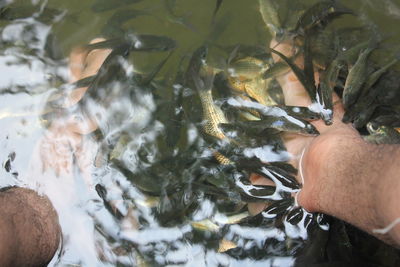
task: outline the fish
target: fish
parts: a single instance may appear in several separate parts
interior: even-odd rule
[[[317,120],[321,118],[321,114],[310,110],[308,107],[296,106],[287,106],[282,105],[278,106],[273,106],[273,107],[279,108],[286,112],[289,116],[306,120]]]
[[[281,61],[276,63],[271,66],[262,74],[262,78],[265,79],[275,78],[285,74],[289,72],[290,70],[290,69],[289,65],[284,62]]]
[[[238,127],[243,131],[250,134],[258,136],[263,134],[263,132],[270,128],[275,129],[281,131],[297,133],[307,135],[315,136],[319,134],[318,130],[311,124],[306,121],[299,119],[290,119],[283,117],[268,116],[264,116],[261,120],[248,121],[236,122],[236,127]],[[227,127],[231,125],[228,123],[220,123],[221,127]]]
[[[266,69],[268,67],[267,63],[262,60],[259,59],[254,57],[246,57],[237,60],[229,64],[227,68],[227,72],[228,72],[230,76],[237,77],[242,80],[253,79],[257,77],[263,73]]]
[[[281,35],[282,31],[282,24],[278,9],[279,9],[278,5],[279,1],[275,0],[259,0],[259,10],[263,20],[268,29],[273,36]]]
[[[332,124],[333,116],[333,100],[332,96],[334,91],[334,86],[336,85],[340,70],[345,66],[339,58],[335,58],[328,66],[327,70],[323,72],[320,76],[320,82],[317,89],[318,93],[318,98],[319,96],[318,102],[322,104],[324,108],[331,112],[326,112],[320,114],[325,123],[328,125]]]
[[[144,34],[137,35],[129,35],[124,38],[115,38],[109,39],[104,41],[86,45],[85,48],[90,51],[96,49],[115,49],[123,47],[127,48],[126,49],[126,54],[130,51],[153,52],[161,52],[170,51],[176,48],[177,44],[176,44],[175,40],[165,36],[161,36]]]
[[[292,198],[288,198],[286,199],[278,200],[270,205],[261,213],[262,215],[263,216],[267,218],[274,218],[278,215],[282,215],[286,213],[289,211],[294,202]]]
[[[269,83],[273,80],[269,79],[267,80],[260,78],[256,78],[252,80],[245,83],[244,86],[245,91],[248,96],[257,101],[257,102],[266,106],[272,106],[277,104],[271,97],[268,91],[268,89]]]
[[[122,36],[126,33],[125,32],[121,27],[125,22],[140,16],[148,16],[151,14],[148,12],[143,10],[129,9],[124,9],[116,12],[110,17],[105,25],[102,29],[101,31],[104,36],[109,37],[115,37]]]
[[[173,23],[179,24],[182,25],[187,28],[193,32],[198,32],[197,28],[191,23],[190,22],[190,18],[191,14],[190,13],[186,13],[182,15],[177,15],[175,11],[176,1],[177,0],[166,0],[162,2],[164,2],[164,6],[167,12],[166,11],[166,16],[167,20]]]
[[[206,46],[200,46],[193,54],[190,60],[187,71],[185,75],[185,83],[184,87],[188,88],[193,92],[184,99],[184,107],[185,113],[190,121],[200,128],[200,131],[205,139],[212,144],[222,141],[235,142],[227,137],[219,126],[220,123],[227,123],[228,121],[224,113],[220,107],[214,103],[212,92],[215,75],[214,69],[206,64],[206,59],[208,50]],[[195,108],[196,98],[193,94],[194,93],[200,101],[200,107],[202,111],[200,116],[198,109]]]
[[[300,186],[295,177],[297,173],[297,171],[293,166],[288,163],[284,162],[273,162],[267,163],[261,162],[260,158],[254,157],[249,158],[242,155],[236,155],[231,157],[232,161],[234,161],[235,165],[238,170],[247,174],[254,173],[266,178],[276,183],[277,182],[283,186],[290,190],[299,190]],[[273,194],[272,190],[277,190],[271,187],[267,187],[266,190],[271,193],[267,195]]]
[[[310,81],[310,77],[305,74],[303,70],[302,70],[290,59],[281,53],[271,48],[271,52],[276,54],[287,63],[293,72],[304,87],[312,100],[315,102],[316,94],[317,88],[316,90],[315,82],[313,82],[314,78],[313,77]]]
[[[295,32],[302,34],[313,29],[314,27],[330,20],[339,16],[347,14],[355,15],[354,11],[339,5],[336,1],[326,0],[328,1],[322,1],[318,2],[305,11],[299,19],[295,28]]]
[[[223,2],[223,0],[216,0],[216,5],[214,10],[212,14],[211,24],[214,24],[215,20],[215,18]]]
[[[355,64],[351,67],[347,76],[343,92],[342,101],[343,99],[343,105],[347,110],[356,101],[362,87],[365,82],[368,68],[367,62],[368,58],[371,53],[376,47],[371,47],[362,51],[359,56]]]
[[[10,21],[32,17],[41,22],[45,24],[49,24],[55,21],[59,16],[63,15],[65,11],[53,8],[45,7],[41,9],[36,6],[29,5],[19,6],[12,5],[8,5],[0,8],[0,20]]]
[[[134,74],[132,78],[133,80],[133,84],[139,85],[143,87],[146,86],[148,86],[154,79],[166,63],[172,55],[174,51],[170,51],[166,57],[158,64],[156,65],[152,71],[146,74],[142,74],[134,73]]]
[[[387,126],[379,126],[375,125],[372,123],[368,123],[367,125],[367,129],[370,134],[370,135],[362,137],[367,141],[367,142],[375,144],[400,144],[400,133],[395,129],[391,127]]]
[[[378,80],[389,68],[396,64],[399,60],[399,58],[394,58],[384,66],[375,71],[371,74],[370,74],[366,80],[361,92],[361,96],[365,94]]]
[[[293,225],[297,225],[302,219],[304,215],[304,212],[302,208],[300,206],[289,211],[287,215],[286,216],[286,221],[287,221]]]
[[[240,106],[236,105],[236,108],[241,110],[251,112],[249,113],[254,114],[259,118],[257,119],[262,119],[265,113],[266,117],[271,116],[267,114],[276,113],[278,113],[283,115],[287,115],[292,117],[307,120],[316,120],[320,119],[320,113],[315,112],[311,110],[307,107],[299,106],[274,105],[270,105],[262,109],[257,107]]]
[[[205,71],[208,72],[205,76],[210,76],[205,78],[209,82],[197,84],[196,87],[201,103],[203,120],[202,125],[203,130],[207,135],[215,137],[222,140],[227,138],[223,132],[219,127],[219,123],[226,123],[228,122],[222,110],[218,106],[214,104],[214,101],[212,95],[212,86],[214,77],[214,74],[209,71]]]
[[[111,1],[107,0],[96,0],[96,1],[91,7],[92,10],[97,13],[102,12],[103,12],[114,9],[120,7],[137,3],[143,1],[141,0],[115,0]]]

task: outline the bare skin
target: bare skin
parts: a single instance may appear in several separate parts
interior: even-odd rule
[[[2,208],[0,210],[0,266],[6,267],[10,266],[46,266],[53,257],[59,246],[61,233],[57,214],[52,205],[47,197],[40,196],[35,192],[31,190],[22,188],[12,188],[0,192],[0,204]]]
[[[293,155],[291,163],[300,170],[298,180],[303,186],[297,197],[298,204],[310,212],[322,212],[346,221],[381,239],[393,244],[400,245],[400,225],[394,226],[386,236],[373,231],[387,226],[400,217],[400,208],[397,204],[397,197],[400,190],[400,181],[397,176],[399,167],[392,163],[390,159],[400,154],[400,146],[393,145],[387,146],[378,146],[366,143],[351,125],[342,123],[342,119],[344,112],[343,106],[335,94],[333,98],[335,102],[333,124],[327,127],[322,120],[312,122],[322,135],[315,137],[310,137],[293,134],[285,134],[284,138],[289,152]],[[94,51],[92,55],[81,50],[77,50],[71,54],[71,74],[75,77],[72,81],[95,74],[109,51]],[[286,105],[307,106],[312,103],[304,88],[293,73],[290,72],[277,79],[283,89]],[[73,105],[81,99],[87,88],[79,88],[71,94],[68,105]],[[286,44],[277,44],[273,40],[271,47],[291,57],[292,48]],[[271,181],[259,176],[253,175],[249,178],[253,184],[271,185]],[[67,132],[73,136],[77,134],[86,134],[92,131],[83,131],[71,124],[67,124]],[[253,214],[259,213],[265,208],[265,204],[249,203],[249,211]],[[83,62],[90,62],[89,66]],[[301,65],[301,59],[297,64]],[[280,59],[275,57],[276,62]]]
[[[285,134],[284,138],[289,152],[293,155],[291,163],[299,169],[298,181],[304,186],[297,196],[298,204],[310,212],[320,212],[331,215],[350,223],[386,242],[400,246],[400,224],[395,225],[385,236],[373,230],[385,227],[400,217],[400,207],[398,203],[398,197],[400,192],[399,165],[393,163],[391,159],[400,157],[400,145],[373,145],[365,142],[354,128],[349,124],[343,124],[342,119],[344,112],[343,105],[334,94],[334,117],[332,126],[326,126],[322,120],[312,122],[321,134],[317,137],[309,137],[292,134]],[[310,105],[311,101],[304,88],[291,71],[278,79],[283,89],[286,105],[306,106]],[[277,44],[273,41],[270,46],[288,56],[291,56],[291,47],[286,44]],[[276,61],[280,60],[275,56]],[[260,178],[256,177],[259,183]]]

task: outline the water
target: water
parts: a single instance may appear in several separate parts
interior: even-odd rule
[[[49,266],[150,266],[154,265],[221,266],[253,265],[258,266],[293,266],[296,254],[310,235],[305,228],[306,215],[297,226],[282,220],[264,220],[257,216],[239,225],[234,222],[247,216],[247,208],[235,186],[247,188],[238,175],[210,161],[211,150],[195,126],[184,118],[180,106],[181,81],[177,73],[184,72],[189,56],[207,40],[219,47],[211,46],[207,59],[210,65],[220,66],[236,45],[264,48],[271,38],[259,14],[257,1],[224,1],[217,15],[215,26],[210,25],[215,4],[215,0],[133,1],[128,6],[124,0],[114,1],[109,10],[104,10],[111,1],[91,1],[34,0],[13,2],[3,1],[1,5],[13,7],[8,15],[10,19],[0,21],[2,46],[0,50],[0,127],[0,160],[11,162],[11,168],[0,168],[0,186],[16,185],[29,187],[49,196],[58,212],[63,233],[63,245]],[[167,56],[169,52],[134,52],[115,69],[110,67],[106,81],[93,91],[88,93],[83,104],[67,109],[56,109],[47,114],[49,97],[69,90],[68,55],[73,48],[86,44],[96,37],[119,37],[121,32],[168,36],[179,44],[152,83],[144,86],[126,79],[137,73],[146,75]],[[396,51],[400,30],[392,26],[399,22],[400,5],[399,1],[384,1],[371,0],[348,3],[349,7],[359,10],[362,19],[370,21],[382,35],[392,36],[390,44],[382,53]],[[271,145],[263,148],[247,149],[246,154],[271,161],[286,159],[288,154],[274,152]],[[76,123],[82,127],[88,118],[96,118],[100,130],[82,136],[72,133],[64,125]],[[123,19],[121,12],[132,9],[146,13],[122,22],[122,27],[113,27],[112,16]],[[306,257],[329,233],[316,227]],[[346,227],[339,221],[331,221],[331,236]],[[348,255],[347,251],[332,257],[339,261]],[[219,252],[225,245],[235,248],[226,253]],[[193,110],[200,114],[200,108],[193,101]],[[282,199],[286,194],[274,194],[273,199]],[[168,3],[173,9],[173,14],[168,11]],[[17,156],[11,161],[12,152]],[[344,241],[337,236],[337,243]],[[341,23],[351,23],[344,19]]]

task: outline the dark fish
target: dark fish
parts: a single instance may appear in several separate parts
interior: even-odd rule
[[[308,120],[317,120],[321,118],[320,113],[315,113],[317,112],[311,111],[308,107],[294,106],[276,106],[278,107],[285,111],[288,115],[293,117]]]
[[[355,64],[351,67],[347,76],[342,98],[344,107],[347,109],[350,105],[354,104],[366,79],[368,64],[367,66],[367,61],[370,54],[374,49],[374,47],[371,47],[361,52]]]
[[[239,155],[237,156],[232,156],[231,159],[234,163],[236,167],[239,171],[244,171],[248,173],[255,173],[264,177],[272,181],[280,183],[285,187],[291,190],[296,190],[300,188],[300,186],[295,177],[297,171],[294,167],[289,164],[284,162],[280,162],[264,163],[260,159],[255,157],[249,158]]]
[[[115,9],[119,7],[137,3],[143,0],[115,0],[111,1],[107,0],[98,0],[92,5],[91,9],[95,12],[104,12],[110,10]]]
[[[43,23],[48,24],[54,21],[58,16],[62,15],[63,10],[45,7],[42,9],[38,9],[37,6],[26,5],[24,6],[13,6],[9,5],[4,7],[0,8],[0,20],[5,20],[9,21],[26,18],[33,17],[39,21]]]
[[[234,107],[241,110],[246,111],[252,114],[261,119],[265,116],[267,118],[271,116],[271,114],[276,114],[282,116],[288,115],[292,117],[307,120],[315,120],[320,119],[320,113],[312,111],[307,107],[296,106],[276,105],[267,106],[262,108],[255,107],[241,106],[234,105]]]
[[[114,13],[108,20],[105,26],[103,27],[102,32],[104,36],[111,37],[123,36],[125,32],[121,27],[126,22],[137,17],[142,16],[150,15],[150,13],[146,11],[141,10],[129,9],[123,9],[125,10],[120,10]]]
[[[326,71],[321,74],[320,78],[320,82],[318,88],[317,87],[319,101],[327,111],[327,112],[321,114],[322,119],[324,120],[327,125],[332,124],[333,114],[333,101],[332,97],[334,90],[334,86],[336,85],[339,74],[339,72],[344,66],[338,58],[337,58],[331,62],[328,67]]]
[[[145,86],[149,85],[151,81],[153,81],[162,68],[166,63],[173,53],[173,51],[172,51],[168,53],[168,54],[160,63],[155,66],[153,70],[149,73],[144,75],[142,74],[137,74],[133,76],[134,82],[136,84],[141,86]]]
[[[95,187],[95,189],[98,194],[103,201],[103,203],[106,209],[112,214],[119,220],[121,220],[124,216],[115,206],[111,204],[109,200],[107,198],[107,192],[106,188],[102,185],[101,184],[97,184]]]
[[[367,49],[370,44],[370,41],[363,41],[365,42],[361,42],[356,45],[352,46],[353,47],[347,48],[343,47],[343,48],[339,50],[338,57],[337,55],[338,60],[344,61],[350,66],[351,66],[355,63],[359,56],[362,50]]]
[[[276,54],[288,64],[293,72],[302,84],[306,90],[313,102],[315,102],[316,92],[316,88],[315,83],[313,83],[314,77],[310,80],[308,76],[290,59],[281,53],[271,48],[271,52],[275,53]]]
[[[287,214],[286,219],[287,221],[293,225],[297,225],[302,219],[304,215],[303,209],[300,207],[298,207],[293,209]]]
[[[370,75],[368,77],[362,89],[361,95],[365,94],[365,92],[371,88],[386,71],[400,60],[397,58],[396,58],[392,60],[387,64],[381,68],[377,70]]]
[[[182,25],[194,32],[197,32],[197,30],[194,26],[190,21],[191,14],[190,13],[182,14],[184,15],[179,15],[175,13],[176,0],[164,0],[164,5],[167,12],[166,11],[166,16],[168,20],[174,23]]]
[[[163,36],[149,35],[144,34],[142,35],[130,35],[125,38],[115,38],[96,43],[86,45],[85,48],[90,50],[99,49],[113,49],[125,47],[126,49],[126,54],[130,51],[155,52],[159,52],[168,51],[172,50],[176,48],[176,42],[172,39],[168,37]]]
[[[273,218],[277,216],[278,215],[282,215],[286,213],[290,208],[293,204],[293,199],[289,198],[287,199],[285,199],[279,200],[273,203],[266,208],[262,213],[263,216],[267,218]]]
[[[239,179],[236,183],[241,190],[242,194],[246,195],[247,198],[256,199],[268,199],[268,197],[273,195],[275,192],[276,188],[275,186],[257,185],[252,185],[247,179],[243,178],[244,179]],[[250,202],[252,200],[246,199]]]
[[[214,24],[216,15],[217,15],[217,11],[218,12],[223,1],[224,0],[216,0],[216,5],[214,10],[212,16],[211,24]]]
[[[312,135],[314,136],[319,134],[316,128],[311,124],[306,121],[299,119],[291,117],[287,117],[263,116],[262,120],[245,121],[241,122],[236,122],[235,126],[240,128],[244,132],[255,135],[261,135],[265,132],[267,132],[269,128],[275,129],[281,131],[297,133],[307,135]],[[228,127],[231,125],[228,123],[220,123],[221,127]]]
[[[295,31],[302,34],[312,29],[316,26],[326,22],[332,19],[345,14],[350,14],[354,15],[355,13],[351,10],[347,8],[341,6],[335,1],[328,0],[326,1],[322,1],[318,2],[312,6],[307,10],[304,13],[300,18],[296,26]]]
[[[111,160],[112,166],[120,172],[128,179],[139,189],[145,192],[159,195],[163,189],[162,187],[163,183],[163,178],[153,173],[146,173],[146,171],[141,171],[137,173],[134,173],[127,168],[125,164],[121,161],[116,159]]]

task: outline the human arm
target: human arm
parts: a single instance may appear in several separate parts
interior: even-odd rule
[[[14,188],[4,189],[0,190],[0,266],[8,267],[9,266],[44,266],[48,264],[58,249],[60,241],[61,231],[58,221],[58,216],[51,203],[47,197],[40,196],[35,192],[29,189],[12,187]]]
[[[321,134],[317,137],[311,137],[292,134],[284,134],[285,143],[289,152],[293,155],[291,163],[299,169],[298,181],[303,184],[302,189],[297,197],[298,203],[310,212],[320,212],[334,216],[358,227],[382,240],[392,244],[400,245],[400,225],[396,225],[386,236],[374,230],[386,227],[400,216],[400,209],[398,203],[398,199],[400,195],[400,182],[399,175],[400,167],[394,159],[400,159],[400,145],[376,145],[365,142],[354,128],[349,124],[343,124],[342,119],[344,110],[339,98],[334,93],[334,113],[333,124],[327,127],[322,120],[312,122]],[[290,72],[278,78],[278,80],[284,92],[286,105],[308,106],[312,103],[304,88],[293,73]],[[289,56],[292,50],[291,46],[287,44],[278,44],[273,41],[271,47]],[[302,65],[301,57],[297,64]],[[317,73],[315,79],[319,81]],[[276,62],[280,59],[275,57]]]

